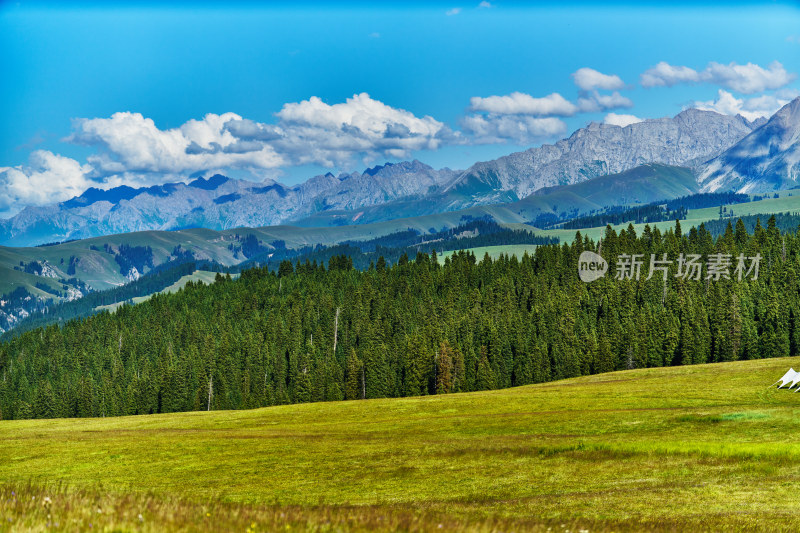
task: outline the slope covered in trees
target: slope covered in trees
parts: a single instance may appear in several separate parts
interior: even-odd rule
[[[60,324],[72,319],[85,317],[96,313],[98,307],[129,301],[134,298],[148,295],[163,290],[184,276],[189,275],[199,269],[204,270],[220,271],[226,268],[222,265],[208,261],[193,261],[189,255],[189,259],[184,258],[162,264],[152,269],[145,275],[123,286],[103,291],[89,292],[81,298],[54,304],[47,307],[42,304],[23,319],[12,329],[0,335],[0,343],[26,331],[56,323]],[[21,286],[16,292],[18,298],[30,297],[30,293]]]
[[[239,281],[220,276],[214,285],[188,284],[179,294],[154,296],[149,302],[57,326],[31,331],[0,346],[0,408],[3,418],[90,416],[254,407],[281,403],[420,395],[508,387],[618,369],[688,364],[800,354],[800,298],[797,275],[800,258],[800,233],[780,233],[772,218],[766,229],[758,223],[750,236],[740,221],[715,240],[704,226],[683,233],[679,225],[665,233],[647,228],[637,237],[632,227],[618,234],[608,227],[599,251],[610,262],[610,275],[587,285],[577,277],[578,256],[586,249],[598,250],[597,244],[578,236],[571,245],[540,245],[533,256],[478,260],[469,253],[457,253],[440,265],[433,255],[419,253],[413,262],[403,256],[394,267],[379,259],[373,268],[358,272],[347,258],[333,257],[328,266],[284,262],[277,273],[266,268],[244,271]],[[617,256],[634,253],[676,259],[679,254],[726,254],[762,257],[758,278],[693,281],[675,276],[677,264],[671,264],[668,278],[614,280]]]

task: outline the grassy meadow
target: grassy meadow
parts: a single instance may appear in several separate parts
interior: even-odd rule
[[[494,261],[502,254],[510,255],[515,255],[519,258],[523,256],[526,252],[530,255],[534,254],[537,246],[530,244],[524,244],[520,245],[503,245],[487,246],[471,248],[467,250],[474,254],[478,260],[482,260],[484,256],[487,252]],[[444,262],[444,259],[453,255],[458,251],[452,250],[443,252],[437,255],[440,262]]]
[[[781,528],[795,513],[800,485],[800,394],[768,387],[791,366],[800,367],[800,358],[625,371],[497,391],[412,398],[291,405],[246,411],[201,412],[98,419],[0,421],[0,530],[88,529],[111,530],[363,530],[592,530],[732,530]]]

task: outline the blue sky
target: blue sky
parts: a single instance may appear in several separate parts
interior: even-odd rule
[[[0,5],[0,215],[14,213],[24,206],[64,200],[91,185],[150,184],[218,170],[255,180],[273,177],[292,184],[324,171],[354,170],[391,160],[415,157],[436,167],[466,168],[472,163],[562,138],[592,120],[625,124],[633,120],[669,116],[694,105],[752,117],[771,114],[777,106],[800,93],[800,7],[790,3],[749,4],[625,3],[601,7],[592,3],[524,5],[497,1],[481,8],[478,2],[387,4],[291,4],[243,2],[231,4],[175,2],[167,5],[83,2],[78,4],[7,2]]]

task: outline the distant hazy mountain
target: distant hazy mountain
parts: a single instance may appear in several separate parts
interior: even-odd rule
[[[424,200],[400,200],[380,205],[350,210],[326,210],[302,219],[292,221],[293,225],[307,228],[340,226],[358,224],[371,224],[385,221],[389,218],[416,221],[441,214],[437,220],[452,223],[462,217],[466,220],[472,218],[490,217],[501,223],[535,223],[540,215],[553,215],[557,217],[577,216],[609,206],[643,204],[695,194],[699,188],[692,170],[688,168],[658,164],[646,164],[623,172],[599,177],[569,185],[542,188],[520,201],[474,206],[458,210],[450,210],[442,208],[449,199],[447,195],[432,195]],[[387,212],[393,215],[387,218]]]
[[[800,182],[800,96],[783,107],[764,124],[717,157],[708,162],[700,169],[698,180],[704,191],[733,190],[746,193],[755,193],[796,187]]]
[[[125,186],[105,191],[91,188],[80,196],[59,204],[41,207],[28,207],[9,220],[0,220],[0,244],[11,246],[29,246],[43,243],[146,230],[163,230],[198,227],[220,230],[242,226],[267,226],[310,215],[319,211],[377,205],[402,198],[422,197],[451,181],[457,173],[448,169],[436,170],[418,161],[377,166],[362,173],[343,174],[337,177],[330,173],[312,178],[301,185],[289,187],[271,180],[260,183],[231,179],[217,174],[207,180],[202,178],[187,183],[173,183],[138,189]]]
[[[751,122],[740,116],[729,116],[690,108],[674,117],[648,120],[623,127],[594,123],[573,133],[570,137],[551,145],[545,145],[505,156],[493,161],[477,163],[460,175],[445,189],[460,199],[458,207],[519,199],[545,187],[574,184],[594,177],[617,173],[648,163],[656,163],[693,168],[735,144],[764,121]]]
[[[580,183],[595,177],[619,173],[646,164],[653,163],[694,168],[737,143],[759,125],[743,118],[690,109],[670,118],[649,120],[624,127],[592,123],[553,145],[546,145],[474,165],[467,171],[437,170],[416,160],[373,167],[362,173],[317,175],[299,186],[289,187],[271,180],[260,183],[230,179],[220,175],[185,183],[172,183],[146,188],[119,187],[106,191],[90,189],[80,196],[56,205],[27,208],[9,220],[0,220],[0,245],[22,246],[136,231],[200,227],[219,230],[243,226],[253,227],[297,222],[324,225],[359,223],[361,215],[375,221],[452,211],[473,206],[514,202],[544,188]]]

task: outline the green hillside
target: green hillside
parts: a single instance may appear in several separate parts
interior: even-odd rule
[[[659,200],[675,198],[692,194],[699,190],[693,173],[687,168],[656,164],[646,164],[621,173],[594,178],[572,185],[541,189],[518,204],[542,204],[549,206],[555,214],[564,211],[569,212],[577,208],[582,211],[616,205],[644,204]]]
[[[245,257],[235,257],[229,246],[236,244],[235,236],[253,234],[267,246],[276,240],[284,240],[288,247],[299,247],[311,244],[337,242],[348,239],[363,239],[390,233],[398,229],[407,229],[403,224],[385,224],[381,227],[370,227],[360,226],[337,228],[303,229],[284,226],[261,228],[241,228],[221,232],[203,229],[193,229],[177,231],[147,231],[93,238],[49,246],[26,248],[0,247],[0,294],[5,294],[21,286],[34,293],[36,281],[48,283],[57,289],[62,285],[56,281],[14,270],[20,263],[47,262],[63,281],[74,276],[96,290],[102,290],[121,285],[127,282],[115,260],[114,252],[105,251],[106,244],[116,248],[122,245],[150,247],[153,253],[153,264],[158,265],[168,260],[177,246],[192,252],[198,259],[215,261],[224,265],[233,265],[243,261]],[[67,272],[72,257],[79,258],[73,274]]]
[[[181,530],[346,530],[605,531],[728,531],[781,529],[795,514],[797,498],[794,479],[800,472],[797,411],[800,395],[769,387],[791,366],[800,366],[798,358],[615,372],[499,391],[412,398],[305,404],[234,412],[226,411],[97,419],[0,422],[0,519],[15,531],[40,530],[56,522],[70,529]]]
[[[96,290],[101,290],[125,284],[127,280],[120,271],[120,265],[116,263],[114,253],[106,250],[107,245],[117,248],[121,245],[151,247],[153,255],[153,262],[156,266],[168,260],[177,245],[195,251],[198,257],[216,261],[226,265],[235,263],[233,255],[228,249],[231,239],[210,230],[188,230],[177,232],[167,232],[151,231],[116,235],[69,242],[57,245],[26,248],[16,248],[0,247],[0,294],[13,290],[8,277],[16,265],[33,261],[46,262],[54,269],[61,279],[78,278]],[[68,272],[71,257],[78,258],[74,273]]]
[[[155,294],[169,294],[177,292],[190,282],[201,282],[207,284],[214,282],[217,274],[214,272],[198,270],[191,274],[183,276],[177,281],[164,289],[155,293],[144,296],[136,297],[131,300],[136,304],[149,300]],[[126,303],[125,301],[112,304],[99,306],[95,310],[100,311],[104,310],[113,311]]]
[[[367,225],[356,225],[336,227],[304,228],[289,226],[274,226],[258,228],[238,228],[222,231],[203,229],[192,229],[176,231],[147,231],[99,237],[49,246],[26,248],[0,247],[0,295],[9,292],[22,285],[32,293],[38,280],[60,288],[59,282],[13,270],[22,263],[47,262],[63,280],[74,276],[97,290],[101,290],[125,284],[127,280],[121,273],[113,252],[105,251],[107,245],[115,249],[122,245],[148,247],[152,248],[154,265],[158,265],[168,260],[177,246],[192,252],[198,260],[208,260],[231,266],[244,261],[246,257],[236,256],[229,247],[237,245],[236,236],[254,235],[267,249],[274,241],[284,241],[286,247],[293,248],[320,244],[329,245],[348,240],[366,240],[410,229],[425,233],[456,227],[464,222],[460,217],[445,214],[396,220]],[[66,273],[72,256],[78,258],[74,274]]]
[[[363,271],[383,257],[386,262],[395,263],[405,254],[430,253],[435,249],[440,251],[483,246],[524,244],[530,246],[552,242],[551,238],[540,239],[531,233],[531,227],[519,225],[513,229],[485,220],[475,220],[439,231],[426,233],[419,229],[405,229],[376,237],[323,245],[295,240],[288,242],[273,237],[289,235],[275,232],[286,228],[267,228],[241,229],[229,234],[212,232],[201,239],[193,238],[178,244],[166,255],[165,246],[150,237],[175,239],[177,234],[133,235],[138,238],[101,243],[102,247],[95,240],[89,243],[74,242],[46,248],[65,248],[76,253],[67,260],[58,259],[58,269],[45,259],[26,261],[21,260],[10,269],[9,283],[25,282],[0,304],[0,329],[19,331],[89,315],[96,309],[114,310],[124,301],[140,302],[154,293],[167,289],[181,277],[194,272],[195,267],[215,272],[229,270],[232,263],[235,270],[264,266],[275,271],[283,261],[327,263],[334,256],[346,254],[352,258],[355,268]],[[137,268],[136,274],[146,273],[133,281],[108,290],[86,294],[88,289],[80,277],[84,266],[95,255],[112,264],[108,271],[117,277],[132,268]],[[337,231],[340,238],[350,229],[375,230],[369,227],[348,227]],[[54,307],[50,304],[54,298],[67,298],[71,301]],[[30,297],[31,289],[43,292],[47,297]],[[212,257],[227,260],[229,264],[221,264]],[[84,294],[76,300],[77,286]],[[35,257],[36,249],[24,249]],[[211,255],[209,249],[225,255]],[[308,230],[294,228],[301,234]],[[366,236],[363,231],[354,235]]]
[[[489,254],[492,259],[497,259],[500,255],[504,254],[509,256],[513,255],[521,259],[525,253],[532,255],[537,247],[536,245],[498,245],[496,246],[487,246],[471,248],[464,250],[470,252],[475,255],[477,259],[483,259],[485,254]],[[439,262],[443,262],[445,258],[452,257],[456,251],[447,251],[438,255]]]

